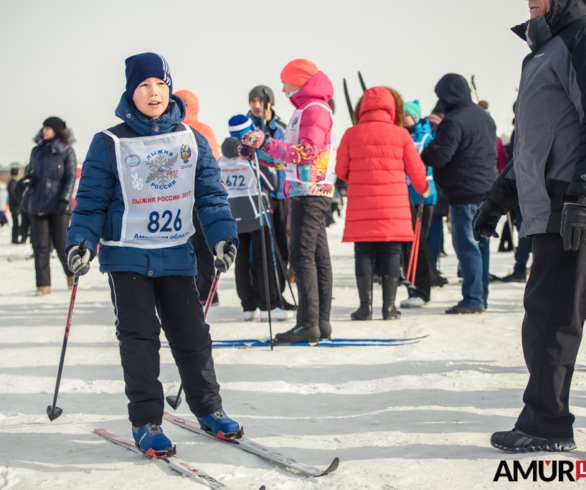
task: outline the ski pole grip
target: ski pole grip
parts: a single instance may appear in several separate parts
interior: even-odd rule
[[[79,253],[81,257],[83,257],[87,251],[86,242],[85,238],[81,244],[80,243],[79,249]]]
[[[233,239],[234,238],[230,237],[226,239],[226,242],[224,246],[224,254],[227,254],[230,250],[230,249],[233,244]]]

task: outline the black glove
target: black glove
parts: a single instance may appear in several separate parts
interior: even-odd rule
[[[35,187],[36,183],[36,179],[34,175],[31,174],[24,176],[22,180],[24,184],[30,188],[31,188]]]
[[[59,201],[57,212],[57,215],[61,215],[65,214],[66,211],[69,204],[70,203],[66,200],[63,200],[63,199]]]
[[[236,246],[233,243],[233,238],[228,238],[217,243],[215,249],[217,257],[214,263],[215,268],[222,273],[226,273],[234,261],[236,256],[237,250]]]
[[[480,241],[481,237],[492,237],[497,238],[500,236],[496,231],[497,224],[503,214],[501,211],[499,206],[493,201],[489,199],[485,199],[476,212],[472,220],[472,225],[474,238],[476,241]]]
[[[89,262],[91,254],[85,245],[85,239],[84,242],[79,245],[75,245],[70,248],[68,252],[68,267],[76,276],[80,276],[84,275],[88,273],[90,269],[90,264]]]
[[[566,203],[563,208],[560,233],[563,238],[564,251],[576,251],[586,243],[586,207],[579,205]]]

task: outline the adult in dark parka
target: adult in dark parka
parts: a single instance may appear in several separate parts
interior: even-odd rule
[[[68,269],[66,249],[67,231],[72,212],[71,199],[75,185],[77,162],[74,150],[70,145],[71,134],[64,121],[57,117],[50,117],[43,122],[43,127],[34,139],[37,145],[33,148],[25,180],[30,189],[30,196],[28,200],[28,211],[33,229],[37,291],[36,296],[42,296],[51,292],[50,260],[51,244],[52,243],[62,264],[70,289],[73,283],[73,273]]]
[[[446,116],[438,127],[436,138],[427,147],[422,153],[421,158],[426,165],[434,168],[434,179],[449,201],[452,226],[452,235],[453,245],[461,265],[463,280],[462,290],[463,298],[457,305],[446,310],[447,314],[463,314],[482,313],[487,306],[489,279],[489,239],[484,238],[478,242],[474,240],[471,227],[472,218],[497,176],[496,164],[497,160],[496,126],[489,114],[483,109],[472,101],[470,88],[465,78],[455,74],[447,74],[438,82],[435,91],[446,111]]]
[[[523,399],[525,405],[512,431],[498,432],[491,437],[492,446],[508,452],[567,451],[574,449],[573,428],[574,417],[569,411],[569,396],[572,377],[586,319],[586,278],[584,274],[586,263],[586,78],[586,2],[582,0],[528,0],[532,19],[512,30],[528,43],[531,52],[524,60],[515,117],[516,125],[513,159],[502,172],[476,214],[473,224],[476,237],[498,236],[495,231],[498,219],[519,204],[523,215],[520,236],[532,236],[533,263],[524,298],[525,314],[522,327],[522,340],[525,359],[530,375]]]

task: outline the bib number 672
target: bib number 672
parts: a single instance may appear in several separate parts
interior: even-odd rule
[[[173,219],[173,214],[170,210],[166,210],[162,213],[161,217],[157,211],[152,212],[149,217],[149,222],[147,228],[150,233],[155,233],[159,231],[164,232],[171,232],[174,230],[170,227],[172,219],[173,221],[173,227],[176,232],[180,231],[182,227],[182,222],[180,218],[180,214],[181,210],[179,209],[176,216],[174,220]],[[160,227],[160,218],[162,222],[166,219],[162,227]]]

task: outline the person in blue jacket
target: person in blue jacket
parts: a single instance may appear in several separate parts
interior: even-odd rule
[[[423,210],[415,282],[414,287],[409,287],[409,298],[401,302],[401,308],[419,308],[430,301],[432,280],[437,273],[434,260],[428,242],[428,236],[434,209],[437,199],[437,192],[433,177],[433,169],[429,166],[426,173],[431,193],[423,202]],[[405,103],[405,117],[404,126],[410,133],[417,149],[420,154],[433,141],[433,136],[430,124],[426,119],[422,118],[422,110],[418,100]],[[416,192],[408,178],[408,190],[413,205],[412,209],[415,218],[420,202],[421,196]],[[410,256],[406,254],[407,259]]]
[[[133,436],[142,451],[153,450],[157,456],[173,454],[173,445],[160,428],[164,409],[163,387],[158,379],[159,371],[160,328],[164,330],[181,377],[189,407],[203,427],[220,437],[243,437],[240,425],[228,417],[223,410],[212,357],[212,342],[195,282],[197,266],[194,251],[189,239],[194,232],[191,210],[195,206],[210,248],[216,253],[215,266],[219,272],[226,272],[235,259],[238,242],[235,221],[232,215],[218,165],[206,140],[200,133],[181,123],[186,113],[184,101],[172,93],[172,80],[166,60],[155,53],[144,53],[126,58],[126,87],[115,113],[124,122],[94,136],[84,163],[67,242],[69,267],[77,276],[86,275],[100,243],[99,259],[101,272],[108,274],[116,320],[116,325]]]

